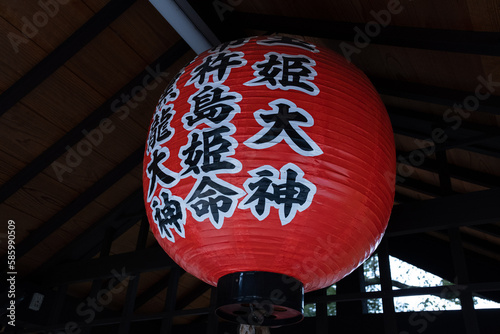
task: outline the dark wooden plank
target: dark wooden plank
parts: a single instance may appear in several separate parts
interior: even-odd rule
[[[393,290],[392,283],[390,265],[389,252],[388,239],[384,237],[377,251],[379,261],[380,273],[381,290],[385,292],[386,291],[390,293]],[[382,300],[383,308],[384,330],[384,334],[397,334],[398,332],[397,325],[394,302],[394,298],[392,297],[383,297]]]
[[[64,135],[64,131],[57,127],[35,112],[21,103],[14,106],[10,112],[4,114],[1,119],[0,126],[0,141],[2,144],[2,155],[11,155],[23,162],[23,167],[25,166],[48,148],[54,142],[55,142]]]
[[[64,264],[55,268],[44,277],[44,283],[48,286],[57,286],[63,284],[81,282],[97,279],[102,279],[114,277],[123,279],[127,276],[133,273],[139,273],[164,269],[169,268],[176,265],[160,247],[153,247],[142,250],[121,254],[113,255],[108,257]]]
[[[118,18],[110,24],[110,28],[134,50],[143,59],[148,63],[152,63],[156,59],[166,50],[181,38],[179,36],[171,26],[148,1],[136,1],[131,7]],[[96,11],[98,10],[96,1],[87,1],[87,4]]]
[[[90,42],[84,48],[65,63],[63,67],[67,68],[79,78],[105,97],[111,96],[119,90],[123,84],[132,80],[142,69],[148,65],[123,39],[124,38],[109,28],[104,30]]]
[[[137,297],[135,305],[134,306],[136,310],[145,304],[154,297],[158,295],[160,293],[165,289],[167,288],[169,280],[169,277],[170,273],[168,273],[168,274],[164,276]]]
[[[465,284],[469,283],[469,276],[467,269],[466,261],[459,229],[456,226],[448,230],[453,263],[458,284]],[[474,307],[473,295],[470,289],[464,289],[459,296],[462,309],[463,318],[465,329],[467,334],[480,334],[478,322]]]
[[[8,110],[36,87],[73,56],[110,24],[114,20],[133,4],[137,0],[112,0],[100,11],[96,14],[64,42],[15,83],[0,95],[0,116]]]
[[[118,92],[110,98],[102,105],[50,147],[37,157],[11,179],[1,186],[0,191],[0,202],[4,201],[30,180],[47,167],[56,159],[66,152],[68,146],[72,146],[82,139],[86,131],[90,132],[94,128],[105,118],[110,115],[121,106],[127,102],[120,99],[121,94],[128,93],[135,87],[142,85],[144,77],[150,73],[151,69],[162,71],[167,68],[182,55],[187,52],[189,48],[185,42],[182,41],[177,43],[148,68],[138,75]],[[119,101],[118,105],[115,101]]]
[[[160,333],[170,333],[172,329],[175,306],[176,302],[178,285],[181,272],[178,267],[172,267],[169,278],[169,282],[165,299],[165,303],[164,308],[165,315],[162,320],[161,328]]]
[[[438,150],[436,153],[436,158],[438,165],[438,169],[439,179],[441,190],[441,196],[447,196],[453,194],[452,186],[449,169],[449,165],[447,159],[446,150]]]
[[[429,196],[436,197],[441,195],[441,188],[437,186],[426,183],[409,177],[403,177],[398,175],[396,184],[401,187],[415,191]]]
[[[214,334],[218,333],[218,326],[219,320],[217,315],[216,314],[217,303],[216,296],[217,294],[216,287],[211,287],[210,301],[210,305],[209,309],[210,309],[208,317],[207,331],[205,332],[208,334]]]
[[[394,26],[383,27],[383,34],[379,34],[370,39],[371,43],[403,47],[445,51],[496,56],[500,55],[500,46],[498,42],[498,34],[493,32],[482,32],[459,30],[432,29],[412,27]],[[236,12],[230,16],[231,23],[237,27],[241,28],[292,34],[325,38],[352,42],[358,33],[356,27],[364,29],[364,23],[338,22],[316,18],[288,17],[250,13]]]
[[[443,294],[443,291],[461,291],[468,288],[472,291],[500,291],[500,282],[484,282],[480,283],[473,283],[466,285],[459,285],[461,284],[443,286],[423,287],[411,288],[396,290],[350,293],[339,295],[331,295],[323,296],[312,293],[305,294],[305,303],[314,303],[319,301],[324,302],[341,302],[392,297],[414,296],[423,295],[434,295],[438,296]]]
[[[427,114],[396,108],[388,107],[388,111],[393,129],[395,133],[412,137],[427,141],[440,147],[427,149],[432,151],[445,150],[453,148],[461,148],[468,151],[489,155],[495,157],[500,157],[500,135],[497,127],[476,124],[468,122],[462,122],[462,126],[455,130],[449,127],[454,124],[448,124],[441,118]]]
[[[336,283],[336,294],[342,295],[343,294],[364,292],[364,286],[361,285],[361,280],[363,277],[363,267],[360,267],[353,272]],[[354,301],[350,302],[343,302],[336,305],[337,316],[348,316],[363,313],[363,304],[359,301]]]
[[[370,77],[370,79],[379,93],[419,101],[444,105],[450,107],[457,103],[460,104],[468,97],[475,97],[476,92],[467,92],[441,87],[433,86],[417,83],[399,81],[375,77]],[[495,95],[491,95],[485,99],[478,99],[478,104],[475,111],[490,113],[496,115],[500,115],[500,96]],[[494,90],[494,87],[489,88]]]
[[[102,236],[110,225],[116,230],[115,237],[124,232],[122,228],[127,229],[138,221],[144,212],[144,206],[142,198],[142,189],[139,189],[129,196],[117,206],[111,210],[100,220],[88,228],[70,243],[54,255],[37,270],[32,276],[37,277],[41,276],[45,273],[64,261],[73,261],[80,260],[94,256],[100,250]]]
[[[95,319],[91,322],[83,322],[85,321],[75,322],[79,329],[80,328],[96,327],[119,324],[122,318],[120,317],[110,317],[104,318],[99,319]],[[28,326],[24,329],[16,329],[16,333],[31,333],[39,331],[53,331],[64,330],[67,322],[54,325],[49,325],[41,327],[39,326]],[[158,312],[158,313],[135,315],[132,319],[133,322],[144,322],[154,320],[159,320],[164,318],[167,314],[167,312]],[[199,315],[206,315],[210,312],[210,308],[201,308],[197,309],[194,309],[178,311],[174,312],[174,316],[178,316],[180,317],[184,316]],[[164,332],[167,333],[172,333],[170,332]]]
[[[455,165],[449,164],[447,167],[451,178],[463,181],[490,188],[500,187],[500,177],[495,175],[490,174]],[[428,157],[420,164],[414,167],[425,170],[430,172],[437,173],[439,169],[438,162],[430,157]],[[409,160],[409,156],[412,152],[397,151],[396,154],[398,158],[398,162],[411,166]]]
[[[135,273],[130,277],[129,284],[127,287],[126,299],[122,311],[122,320],[119,327],[119,333],[127,334],[130,331],[131,321],[135,308],[135,304],[137,297],[137,293],[139,285],[140,273]],[[136,251],[145,249],[147,239],[149,230],[149,224],[147,216],[144,214],[140,226],[140,230],[137,238],[136,247]]]
[[[85,191],[69,205],[55,215],[37,230],[32,232],[26,239],[17,246],[16,252],[18,257],[21,257],[42,241],[49,235],[92,201],[135,167],[142,161],[143,151],[143,147],[141,147],[135,151],[126,159],[114,169],[107,174],[96,183]]]
[[[135,305],[140,276],[140,274],[134,274],[131,278],[127,287],[126,297],[122,312],[122,319],[120,323],[118,333],[123,334],[128,334],[130,331],[131,322]]]
[[[316,329],[315,333],[318,334],[327,334],[328,332],[328,322],[327,303],[322,301],[318,301],[317,303],[316,301]],[[318,292],[323,295],[326,295],[326,291],[327,290],[323,289],[319,291]]]
[[[198,285],[191,290],[185,295],[177,301],[176,305],[176,309],[178,310],[182,310],[183,309],[189,305],[211,288],[211,286],[206,283],[202,282],[201,281]]]
[[[446,229],[452,227],[465,226],[495,222],[500,221],[500,210],[497,209],[500,202],[500,188],[450,196],[394,206],[387,231],[387,235],[394,236],[417,233],[420,232]]]
[[[102,237],[101,248],[100,247],[99,259],[103,259],[109,256],[113,241],[114,229],[108,226],[108,227]],[[91,289],[89,294],[89,298],[93,299],[97,299],[97,295],[104,287],[104,281],[101,277],[92,281]],[[83,328],[83,334],[90,334],[90,328]],[[67,284],[62,284],[65,285]]]

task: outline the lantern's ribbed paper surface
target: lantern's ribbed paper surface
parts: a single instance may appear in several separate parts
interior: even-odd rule
[[[291,38],[273,36],[238,40],[202,53],[183,69],[161,98],[152,121],[144,159],[143,179],[146,208],[152,231],[163,248],[183,269],[213,286],[220,277],[233,272],[252,271],[276,272],[294,277],[303,282],[306,292],[331,285],[355,269],[375,250],[386,228],[394,196],[395,152],[392,128],[384,106],[374,88],[364,74],[340,56],[328,50]]]

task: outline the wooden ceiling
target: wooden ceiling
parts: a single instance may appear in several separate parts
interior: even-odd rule
[[[141,193],[142,157],[149,124],[157,102],[169,81],[195,54],[147,0],[53,0],[27,1],[5,0],[0,3],[0,93],[0,216],[4,227],[9,219],[16,222],[17,278],[24,284],[55,286],[54,279],[67,287],[66,294],[77,299],[87,297],[97,285],[91,278],[69,277],[83,262],[121,255],[141,272],[141,263],[128,255],[135,253],[157,256],[156,243],[151,233],[140,233],[144,212]],[[388,233],[394,235],[394,254],[433,268],[433,260],[421,260],[402,246],[412,233],[428,232],[422,237],[449,242],[448,234],[436,230],[459,226],[466,253],[498,266],[500,262],[500,143],[500,6],[497,0],[447,0],[439,1],[405,0],[341,1],[197,0],[189,2],[222,42],[244,36],[276,33],[292,35],[343,53],[368,75],[381,95],[391,117],[397,147],[398,173],[395,212]],[[164,289],[179,275],[176,310],[210,308],[210,288],[190,275],[167,264],[146,268],[137,281],[136,314],[148,315],[163,311],[165,303]],[[356,29],[377,29],[373,22],[384,19],[382,11],[389,14],[386,27],[378,26],[379,31],[367,42],[361,40]],[[110,312],[123,310],[127,296],[124,292],[117,295],[107,307]],[[192,323],[201,317],[195,312],[174,317],[174,324]],[[6,235],[2,233],[1,251],[6,259]],[[498,275],[489,280],[498,282]]]

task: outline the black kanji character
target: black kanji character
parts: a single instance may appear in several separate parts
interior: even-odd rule
[[[148,152],[151,152],[156,146],[161,144],[167,141],[172,137],[174,133],[174,129],[170,128],[170,122],[176,111],[172,109],[174,105],[170,104],[161,109],[159,113],[157,112],[154,116],[153,122],[151,124],[148,140]]]
[[[174,196],[166,189],[162,189],[159,194],[162,199],[163,204],[160,206],[160,199],[156,195],[151,203],[152,215],[154,221],[157,225],[162,238],[166,238],[175,243],[175,239],[171,230],[172,229],[177,232],[178,235],[184,238],[185,234],[184,227],[186,219],[185,209],[184,208],[182,199]]]
[[[197,66],[191,73],[191,77],[186,84],[187,86],[194,82],[196,87],[206,84],[211,76],[213,77],[213,82],[224,82],[229,75],[232,68],[236,68],[246,65],[246,60],[242,58],[244,54],[241,52],[220,52],[220,53],[207,56],[200,65]]]
[[[224,42],[217,46],[209,50],[211,52],[221,52],[227,50],[231,48],[239,47],[243,45],[248,42],[249,38],[241,38],[239,39],[227,42]]]
[[[181,164],[184,168],[181,177],[185,177],[191,175],[197,175],[201,173],[216,173],[223,172],[238,173],[241,169],[241,163],[235,159],[227,158],[234,153],[237,143],[230,135],[235,132],[234,126],[231,127],[223,126],[215,129],[194,130],[190,134],[188,144],[181,149],[179,156],[182,160]]]
[[[289,37],[276,35],[277,36],[270,36],[266,39],[257,41],[257,44],[264,45],[283,45],[302,48],[303,49],[314,52],[319,52],[316,48],[316,46],[307,42],[302,40]]]
[[[313,72],[312,66],[310,65],[315,65],[312,60],[307,57],[287,56],[283,55],[283,60],[282,77],[280,82],[284,87],[301,88],[306,91],[311,93],[314,92],[317,87],[311,83],[307,82],[307,80],[311,80],[315,76],[311,75]]]
[[[280,54],[273,52],[265,54],[265,61],[257,62],[252,66],[255,78],[244,84],[250,86],[265,85],[270,89],[280,89],[287,90],[292,89],[301,91],[311,95],[317,95],[319,91],[318,87],[311,82],[317,74],[313,67],[317,63],[308,57],[299,55],[290,55]]]
[[[245,194],[242,190],[226,182],[214,177],[203,176],[194,186],[187,198],[186,203],[194,218],[200,222],[208,218],[215,228],[220,229],[224,223],[224,218],[231,217],[235,210],[238,199]]]
[[[285,182],[277,185],[273,183],[274,193],[274,200],[278,205],[282,205],[283,209],[284,217],[288,218],[295,204],[296,205],[301,206],[305,204],[310,190],[310,188],[303,183],[296,181],[298,174],[298,172],[290,168],[286,170],[284,178]]]
[[[167,148],[163,147],[159,147],[153,151],[151,158],[146,170],[148,178],[150,179],[149,185],[148,196],[148,201],[150,201],[152,196],[154,193],[158,183],[160,183],[166,187],[173,187],[178,181],[177,174],[173,172],[166,168],[163,164],[169,157],[169,152]]]
[[[281,59],[275,54],[269,54],[269,57],[267,58],[267,62],[261,62],[254,65],[257,71],[256,75],[258,79],[252,82],[256,83],[262,83],[266,84],[268,83],[272,86],[277,86],[278,82],[276,78],[278,76],[279,80],[283,67],[283,63]]]
[[[269,192],[269,187],[273,184],[273,180],[279,179],[278,171],[275,168],[270,169],[266,169],[256,170],[254,174],[252,174],[256,180],[256,181],[252,183],[248,183],[249,194],[253,192],[247,199],[248,200],[242,202],[242,205],[246,205],[255,201],[258,201],[254,205],[254,207],[258,217],[267,216],[269,213],[269,206],[266,206],[266,202],[269,201],[273,202],[275,198],[274,194]]]
[[[235,92],[229,93],[229,87],[222,85],[217,86],[208,84],[202,87],[198,92],[190,97],[188,101],[191,105],[190,111],[183,116],[182,120],[186,129],[190,130],[202,123],[208,124],[209,126],[213,126],[225,121],[230,121],[236,113],[240,112],[240,108],[237,103],[241,101],[241,95]]]
[[[177,83],[180,77],[184,72],[185,71],[185,67],[184,67],[172,78],[167,87],[164,91],[159,100],[158,106],[162,107],[163,105],[176,100],[180,93],[178,88],[177,87]]]
[[[179,90],[176,85],[179,78],[184,72],[183,68],[179,73],[174,76],[163,93],[160,97],[158,105],[160,107],[167,103],[174,101],[179,95]]]
[[[244,187],[248,194],[238,207],[244,209],[250,208],[255,217],[262,220],[269,215],[271,206],[278,208],[280,218],[282,225],[288,224],[295,216],[297,211],[303,211],[309,206],[316,191],[315,185],[301,177],[305,174],[297,165],[289,163],[281,168],[281,178],[279,178],[279,172],[274,168],[270,166],[263,166],[248,173],[253,177],[244,182]]]
[[[313,125],[314,121],[311,115],[306,111],[297,107],[293,102],[285,99],[279,99],[268,103],[273,108],[270,110],[259,110],[254,113],[255,120],[264,128],[244,143],[254,149],[264,149],[275,145],[283,140],[296,152],[305,156],[316,156],[324,153],[316,144],[300,127],[309,127]]]

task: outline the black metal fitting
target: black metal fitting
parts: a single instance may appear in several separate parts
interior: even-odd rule
[[[256,326],[268,326],[272,327],[277,326],[287,325],[299,322],[303,319],[304,297],[304,291],[303,284],[295,278],[285,275],[276,273],[255,271],[239,272],[226,275],[219,279],[217,287],[217,315],[223,319],[234,322]]]

